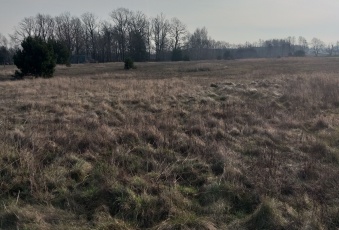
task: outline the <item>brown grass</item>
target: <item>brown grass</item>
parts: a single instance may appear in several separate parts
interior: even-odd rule
[[[137,70],[125,71],[122,63],[75,65],[69,68],[58,66],[55,77],[50,79],[30,79],[11,82],[10,77],[15,67],[7,67],[0,70],[0,88],[2,95],[0,102],[0,195],[3,207],[0,212],[0,229],[22,228],[27,229],[186,229],[253,229],[258,228],[275,229],[335,229],[339,227],[338,209],[339,121],[338,113],[339,101],[338,58],[292,58],[286,59],[198,62],[160,63],[137,63]]]

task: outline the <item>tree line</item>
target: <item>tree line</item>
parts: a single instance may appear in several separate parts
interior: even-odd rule
[[[12,44],[10,48],[5,37],[0,36],[0,62],[12,62],[12,55],[26,37],[37,37],[46,42],[53,42],[63,45],[71,55],[69,61],[73,63],[92,62],[102,62],[123,61],[128,57],[136,61],[170,61],[216,59],[254,58],[263,57],[302,56],[309,54],[313,54],[317,56],[321,54],[332,55],[339,55],[339,44],[326,44],[317,38],[313,38],[309,44],[304,37],[290,37],[282,39],[261,40],[257,42],[238,45],[233,45],[223,41],[216,41],[209,36],[207,28],[203,27],[195,29],[193,33],[189,32],[186,25],[176,17],[169,19],[162,13],[154,17],[150,18],[140,11],[134,11],[124,8],[119,8],[110,12],[110,21],[99,21],[95,14],[87,12],[78,17],[67,12],[55,17],[45,14],[23,18],[10,36]]]

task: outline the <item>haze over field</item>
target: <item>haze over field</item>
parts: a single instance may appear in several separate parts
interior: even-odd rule
[[[287,0],[283,1],[273,0],[245,0],[237,1],[233,0],[229,1],[218,0],[208,1],[196,1],[190,0],[180,1],[132,0],[128,1],[116,0],[112,1],[108,0],[99,0],[95,1],[85,0],[80,3],[76,1],[61,0],[57,1],[47,0],[2,0],[0,11],[0,33],[6,36],[14,32],[14,27],[25,17],[35,16],[37,13],[48,14],[55,16],[65,12],[69,12],[73,15],[79,16],[85,12],[90,12],[98,16],[99,20],[104,20],[111,21],[109,15],[111,11],[119,7],[124,7],[134,11],[140,10],[150,17],[154,17],[162,12],[169,18],[176,17],[186,24],[190,32],[193,32],[196,28],[205,26],[208,30],[211,37],[216,40],[226,41],[230,43],[243,43],[247,41],[252,42],[262,39],[283,38],[290,36],[304,36],[308,41],[317,36],[325,42],[336,42],[339,37],[339,31],[335,29],[339,21],[339,16],[336,11],[339,9],[339,2],[335,0],[312,1],[300,0]]]

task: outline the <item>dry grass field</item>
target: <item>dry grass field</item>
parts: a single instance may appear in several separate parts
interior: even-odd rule
[[[206,229],[339,229],[339,58],[283,58],[251,60],[165,63],[136,63],[137,69],[125,71],[121,63],[75,65],[68,67],[58,66],[54,78],[12,81],[10,75],[14,73],[14,67],[0,67],[0,229]]]

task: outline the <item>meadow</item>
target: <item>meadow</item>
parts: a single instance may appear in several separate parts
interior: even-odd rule
[[[29,79],[13,81],[11,77],[15,70],[13,66],[0,66],[0,229],[206,229],[339,229],[339,58],[279,58],[247,60],[151,63],[136,63],[137,68],[127,71],[123,69],[123,63],[81,64],[69,67],[57,66],[55,77],[48,79]]]

